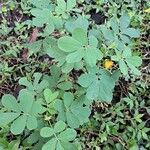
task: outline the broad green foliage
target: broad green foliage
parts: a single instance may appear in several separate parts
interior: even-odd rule
[[[60,149],[64,150],[68,150],[73,149],[71,150],[76,150],[76,146],[72,143],[70,142],[73,141],[75,139],[76,135],[77,134],[75,130],[70,128],[67,128],[66,124],[62,121],[58,121],[54,126],[55,127],[46,127],[42,128],[40,133],[42,137],[46,138],[49,137],[50,139],[47,143],[43,145],[42,150],[60,150]]]
[[[87,32],[89,25],[89,23],[87,19],[83,16],[79,16],[76,20],[70,20],[66,22],[65,27],[68,31],[72,33],[76,28],[80,28],[86,31]]]
[[[0,150],[104,150],[148,150],[150,147],[150,124],[149,77],[149,49],[148,34],[149,27],[148,23],[150,18],[149,13],[150,3],[146,0],[12,0],[1,0],[0,3],[0,62]]]
[[[57,5],[55,9],[55,11],[57,14],[62,16],[62,17],[67,19],[68,17],[67,13],[68,13],[74,8],[76,4],[76,0],[66,1],[65,3],[65,0],[57,0]]]
[[[64,74],[61,74],[61,69],[55,65],[53,65],[50,70],[52,71],[50,71],[51,75],[49,76],[45,76],[44,80],[47,80],[48,84],[49,82],[49,87],[52,89],[60,88],[58,89],[63,90],[68,90],[72,88],[72,82],[68,80],[68,75]]]
[[[118,80],[120,73],[117,69],[115,72],[111,73],[109,71],[102,69],[96,68],[92,68],[89,72],[84,74],[80,76],[78,82],[82,87],[87,88],[86,95],[88,99],[90,99],[102,101],[111,102],[113,94],[113,91],[116,81],[118,81]]]
[[[76,128],[80,126],[78,125],[81,125],[89,120],[88,119],[88,118],[90,114],[90,110],[87,106],[83,106],[82,100],[81,102],[76,100],[74,100],[74,97],[72,93],[68,92],[69,93],[64,93],[63,100],[56,100],[54,104],[54,108],[59,112],[58,115],[57,119],[62,121],[67,122],[67,124],[72,128]]]
[[[3,126],[4,126],[12,122],[13,122],[11,125],[11,129],[10,129],[13,134],[21,134],[25,128],[26,127],[28,128],[26,129],[32,130],[36,128],[37,128],[37,120],[38,114],[42,113],[44,110],[40,103],[40,102],[35,100],[34,95],[25,89],[23,90],[21,90],[18,97],[18,103],[17,100],[11,95],[7,94],[2,97],[2,104],[7,110],[7,112],[1,113],[0,116],[0,125]]]
[[[130,43],[130,39],[132,38],[136,38],[140,36],[140,33],[138,29],[131,28],[129,25],[130,25],[130,19],[127,13],[124,13],[119,19],[115,17],[110,19],[110,21],[108,21],[106,25],[101,25],[100,28],[101,32],[102,32],[104,37],[109,43],[114,42],[117,47],[117,48],[121,48],[123,44]]]
[[[28,80],[27,77],[20,78],[19,83],[19,84],[24,86],[31,92],[33,92],[33,94],[40,94],[47,86],[48,88],[48,84],[50,84],[45,80],[40,81],[42,77],[42,74],[40,73],[34,73],[33,77],[33,79],[34,77],[33,82]]]
[[[91,36],[87,37],[87,33],[82,29],[81,28],[77,28],[73,30],[72,37],[68,36],[61,37],[58,41],[58,47],[63,51],[69,54],[67,55],[66,59],[66,62],[69,63],[73,63],[80,62],[82,59],[83,58],[88,65],[92,67],[96,65],[97,60],[101,60],[103,56],[101,51],[98,48],[98,40],[93,36]]]
[[[62,27],[62,21],[60,17],[56,16],[54,16],[52,12],[54,8],[53,9],[53,5],[51,5],[48,1],[44,0],[45,1],[40,0],[36,1],[35,0],[31,1],[32,3],[32,4],[36,7],[31,9],[31,13],[34,17],[35,16],[32,21],[32,25],[39,27],[43,27],[45,24],[46,26],[44,29],[44,35],[48,35],[52,33],[53,32],[55,28],[59,28]]]
[[[119,68],[121,72],[122,72],[124,76],[128,75],[129,69],[131,73],[136,75],[140,75],[140,71],[136,68],[139,67],[142,63],[142,59],[138,56],[132,56],[132,54],[131,49],[126,47],[127,48],[122,50],[124,51],[119,51],[117,50],[115,51],[116,53],[117,54],[111,57],[113,59],[111,60],[118,61],[119,65]]]

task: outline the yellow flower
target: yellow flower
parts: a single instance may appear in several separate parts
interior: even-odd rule
[[[103,66],[107,69],[111,69],[112,68],[114,63],[112,62],[114,61],[106,59],[104,62]]]

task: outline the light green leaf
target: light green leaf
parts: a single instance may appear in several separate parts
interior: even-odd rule
[[[125,58],[131,57],[132,56],[132,52],[130,48],[126,47],[127,48],[123,51],[123,55],[121,55]]]
[[[75,130],[73,129],[67,128],[67,129],[59,134],[58,137],[60,140],[65,142],[69,141],[73,141],[75,138],[77,134]]]
[[[81,46],[82,46],[79,41],[78,41],[73,38],[68,36],[63,36],[65,37],[61,37],[58,41],[58,46],[62,51],[67,52],[71,52],[75,51],[80,50]]]
[[[113,32],[104,25],[103,24],[100,28],[100,29],[102,32],[105,39],[110,41],[114,41],[114,39]]]
[[[83,45],[87,45],[88,44],[87,33],[85,32],[86,31],[81,28],[77,28],[73,31],[72,36],[72,37]]]
[[[54,132],[57,133],[61,132],[66,128],[66,124],[62,121],[61,120],[57,122],[54,127]]]
[[[88,122],[88,117],[89,117],[91,113],[90,108],[85,106],[86,107],[82,107],[79,103],[76,102],[78,101],[74,101],[73,105],[72,103],[71,111],[74,115],[75,114],[80,122],[81,125],[86,122]]]
[[[102,101],[111,102],[113,94],[113,92],[112,94],[115,84],[115,82],[118,81],[120,74],[121,73],[117,71],[112,73],[104,69],[98,69],[97,67],[92,69],[92,73],[85,74],[80,76],[78,82],[81,86],[86,87],[86,95],[88,99],[97,100]],[[86,82],[87,80],[87,84]]]
[[[70,106],[73,101],[74,97],[72,93],[70,92],[65,92],[63,97],[64,101],[64,106],[67,108],[71,107]]]
[[[80,16],[75,20],[66,22],[65,26],[68,31],[72,33],[74,30],[74,29],[79,28],[81,28],[87,32],[87,31],[89,24],[87,19],[82,16]]]
[[[88,47],[85,52],[85,59],[86,63],[90,65],[92,67],[94,67],[95,66],[98,59],[99,59],[100,51],[99,53],[97,49],[92,47]]]
[[[123,60],[120,60],[119,63],[119,68],[123,74],[123,75],[127,75],[128,73],[128,68],[126,64]]]
[[[97,47],[98,45],[98,41],[96,37],[94,36],[89,36],[89,45],[93,47]]]
[[[127,64],[131,70],[131,74],[132,73],[139,76],[140,74],[141,76],[141,73],[135,66],[128,62],[127,63]]]
[[[37,121],[36,117],[32,116],[28,116],[27,121],[27,128],[30,130],[36,129],[38,124],[37,125]]]
[[[54,33],[54,30],[55,28],[53,23],[52,22],[48,22],[50,23],[47,23],[46,28],[45,26],[44,33],[46,35],[50,35],[53,31]]]
[[[120,18],[120,28],[122,29],[127,28],[130,24],[130,19],[128,14],[126,13],[124,13]]]
[[[78,82],[80,85],[86,88],[87,87],[96,79],[96,76],[93,74],[85,74],[87,73],[83,74],[79,77]]]
[[[136,29],[132,28],[126,28],[128,29],[123,29],[122,32],[123,33],[127,35],[132,38],[138,38],[140,35],[140,31]]]
[[[30,112],[31,109],[34,101],[34,95],[32,93],[25,89],[24,89],[19,92],[19,96],[18,99],[20,100],[20,104],[22,108],[22,110],[26,113]]]
[[[49,127],[43,127],[40,132],[40,135],[43,137],[51,137],[54,133],[54,129]]]
[[[138,56],[132,56],[127,58],[126,59],[127,63],[129,63],[136,67],[139,67],[142,63],[142,59]]]
[[[22,85],[27,86],[25,87],[30,87],[31,89],[32,85],[31,82],[28,81],[26,77],[23,77],[19,79],[19,84]]]
[[[45,89],[44,92],[44,97],[47,103],[50,103],[56,99],[59,94],[58,92],[51,93],[53,92],[49,89]]]
[[[58,111],[60,112],[64,110],[64,106],[62,100],[57,99],[54,103],[54,108]]]
[[[56,150],[57,139],[54,138],[50,140],[45,144],[43,145],[42,150]]]
[[[67,0],[67,10],[69,11],[73,9],[76,5],[76,0]]]
[[[111,18],[110,22],[111,26],[111,27],[115,33],[116,34],[120,33],[119,32],[119,26],[117,18]]]
[[[97,99],[98,98],[99,90],[99,82],[95,80],[87,89],[87,94],[86,95],[88,99]]]
[[[16,98],[13,96],[9,94],[5,94],[2,98],[2,105],[8,109],[8,110],[12,110],[16,112],[20,112],[20,108],[18,103],[17,102]]]
[[[68,55],[67,55],[66,59],[67,63],[74,63],[82,61],[81,60],[84,56],[84,50],[82,49],[79,50],[74,52]]]
[[[7,112],[5,113],[0,113],[0,126],[4,126],[8,124],[14,120],[18,117],[19,117],[20,114],[19,113],[15,113]]]
[[[79,120],[78,120],[77,116],[74,115],[76,114],[74,114],[69,111],[67,111],[66,114],[66,118],[68,126],[70,126],[72,128],[78,128],[80,124]]]
[[[68,90],[72,87],[72,83],[69,81],[65,81],[67,82],[62,82],[57,85],[57,87],[63,90]]]
[[[27,116],[25,115],[23,115],[19,117],[11,124],[11,129],[10,129],[13,134],[16,135],[21,134],[25,128],[27,119]]]

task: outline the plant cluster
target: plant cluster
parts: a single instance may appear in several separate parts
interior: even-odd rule
[[[142,0],[121,0],[117,1],[107,0],[26,0],[5,1],[0,2],[0,34],[1,38],[0,45],[0,99],[0,150],[15,150],[20,149],[25,150],[29,149],[34,150],[98,150],[121,150],[125,149],[134,150],[142,149],[145,150],[150,148],[150,102],[148,89],[150,80],[148,63],[149,59],[148,43],[146,38],[148,29],[149,12],[150,3]]]

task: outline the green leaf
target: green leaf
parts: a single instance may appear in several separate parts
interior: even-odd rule
[[[66,2],[63,0],[57,0],[57,6],[55,10],[58,14],[63,14],[66,10]]]
[[[66,128],[66,124],[64,122],[60,121],[59,121],[54,125],[54,129],[52,126],[52,128],[46,127],[42,128],[40,133],[42,137],[50,137],[49,141],[45,144],[43,145],[42,150],[46,150],[48,149],[53,150],[57,149],[55,150],[65,150],[63,149],[70,150],[67,148],[68,149],[66,149],[65,144],[66,146],[66,143],[68,148],[68,144],[70,149],[70,147],[74,150],[74,146],[70,146],[73,145],[74,145],[73,143],[69,143],[70,140],[72,142],[75,138],[77,134],[75,130],[69,128],[65,129]]]
[[[88,44],[87,33],[85,32],[86,31],[81,28],[77,28],[73,31],[72,36],[72,37],[83,45],[87,45]]]
[[[14,120],[18,117],[19,117],[20,114],[19,113],[7,112],[5,113],[0,113],[0,126],[4,126],[8,124]]]
[[[33,95],[37,93],[41,93],[43,90],[49,86],[49,84],[47,80],[42,80],[42,74],[37,72],[33,74],[33,78],[34,78],[33,82],[29,81],[31,82],[28,81],[27,77],[24,77],[19,80],[20,81],[19,84],[22,85],[26,86],[27,89],[31,92],[32,92]]]
[[[115,33],[116,34],[120,33],[119,32],[119,26],[117,18],[111,18],[110,22],[111,26],[111,27]]]
[[[56,150],[57,139],[54,138],[50,140],[45,144],[43,145],[42,150]]]
[[[67,82],[62,82],[57,85],[58,88],[64,90],[70,90],[68,89],[72,88],[72,83],[69,81],[65,81]]]
[[[53,31],[54,33],[54,30],[55,28],[53,23],[52,22],[48,22],[50,23],[47,23],[46,28],[45,26],[44,33],[46,35],[50,35]]]
[[[34,100],[34,96],[32,92],[31,92],[26,89],[24,89],[19,92],[18,100],[19,102],[18,104],[17,101],[13,96],[9,95],[5,95],[3,101],[4,101],[4,105],[9,107],[10,109],[8,110],[13,112],[9,112],[0,114],[0,120],[2,124],[7,124],[13,121],[13,122],[11,125],[11,132],[14,134],[21,134],[25,128],[27,125],[27,127],[29,130],[33,130],[33,129],[37,128],[37,120],[38,114],[42,113],[46,110],[44,110],[40,100],[36,101]],[[16,110],[18,106],[19,111],[17,110],[18,113],[13,113],[16,111],[14,107],[15,107],[16,104]],[[13,103],[11,107],[11,105],[14,101],[15,105]]]
[[[41,129],[40,134],[42,137],[51,137],[54,133],[54,129],[49,127],[45,127]]]
[[[57,133],[61,132],[66,128],[66,124],[62,121],[58,121],[55,125],[54,128],[54,132]]]
[[[84,73],[86,74],[83,74],[79,77],[78,82],[80,85],[86,88],[93,82],[96,78],[95,74],[91,73],[90,74]]]
[[[39,100],[35,101],[34,100],[32,107],[31,112],[30,110],[30,115],[34,116],[38,116],[36,115],[41,114],[46,111],[45,110],[45,109],[42,105],[41,101]]]
[[[100,57],[99,58],[100,52],[99,53],[98,49],[91,47],[90,47],[86,49],[85,54],[85,60],[87,63],[88,64],[92,67],[94,67],[95,66],[97,61]]]
[[[138,56],[133,56],[126,58],[126,60],[128,64],[132,64],[133,66],[138,67],[142,64],[142,59]]]
[[[131,69],[131,73],[132,73],[139,76],[140,74],[141,76],[141,73],[135,66],[130,63],[127,62],[128,67]]]
[[[74,29],[79,28],[81,28],[87,32],[87,31],[89,24],[87,19],[82,16],[80,16],[75,20],[74,20],[66,22],[65,26],[68,31],[72,33],[74,30]]]
[[[31,82],[28,81],[26,77],[23,77],[19,79],[19,84],[22,85],[27,86],[25,87],[30,87],[31,89],[32,85]]]
[[[73,129],[67,128],[69,129],[67,129],[59,134],[58,137],[60,140],[65,142],[68,141],[73,141],[75,138],[77,134],[75,130]]]
[[[119,67],[121,71],[123,74],[123,75],[127,75],[128,73],[128,68],[126,64],[123,60],[120,60],[119,63]]]
[[[70,92],[65,92],[63,97],[64,99],[64,106],[67,108],[69,108],[71,105],[73,101],[74,97],[72,93]]]
[[[72,1],[67,1],[67,10],[69,11],[75,7],[76,5],[76,0],[70,0]]]
[[[98,41],[96,37],[94,36],[89,36],[89,45],[93,47],[97,47],[98,45]]]
[[[102,32],[105,39],[110,41],[114,41],[114,39],[113,32],[104,25],[101,25],[100,29]]]
[[[15,97],[9,94],[5,94],[2,98],[2,105],[8,109],[8,110],[12,110],[16,112],[20,112],[20,108]]]
[[[19,97],[18,97],[20,101],[20,105],[21,105],[23,111],[26,113],[30,112],[34,101],[34,95],[32,93],[25,89],[21,90],[19,93]]]
[[[76,102],[73,100],[74,98],[73,94],[69,92],[65,92],[67,93],[64,93],[63,99],[64,99],[63,101],[59,100],[56,100],[55,104],[54,102],[54,108],[58,111],[58,115],[57,119],[62,121],[67,122],[67,124],[72,128],[76,128],[80,126],[78,125],[81,125],[89,120],[86,118],[88,118],[90,114],[90,110],[87,105],[84,108],[83,103],[80,102],[80,100]],[[84,114],[84,118],[83,116],[82,114]]]
[[[27,128],[30,130],[36,129],[37,127],[38,126],[36,117],[32,116],[28,116],[27,121]]]
[[[124,13],[120,18],[119,22],[120,20],[120,28],[122,29],[127,28],[130,24],[130,19],[128,14],[126,13]]]
[[[85,53],[83,49],[80,48],[80,50],[74,52],[68,55],[67,55],[66,59],[67,63],[73,63],[80,62],[83,57],[84,57],[84,53]]]
[[[131,57],[132,56],[132,52],[130,48],[126,47],[126,48],[123,52],[122,56],[125,58]]]
[[[49,89],[45,89],[44,92],[44,97],[47,103],[50,103],[56,99],[59,94],[58,92],[51,93],[53,92]]]
[[[92,84],[91,82],[91,84],[87,89],[87,94],[86,95],[88,99],[97,99],[99,94],[99,82],[95,80]]]
[[[97,70],[97,68],[93,68],[95,72],[95,73],[90,72],[90,73],[83,75],[80,76],[78,82],[80,85],[86,88],[86,95],[88,99],[104,101],[109,102],[111,102],[113,93],[112,94],[115,84],[115,83],[118,79],[120,74],[117,70],[117,72],[113,72],[112,74],[107,71],[103,69]]]
[[[63,36],[65,37],[61,37],[58,41],[58,46],[62,51],[67,52],[71,52],[76,51],[80,49],[82,45],[81,46],[80,42],[71,37],[67,36]]]
[[[132,38],[138,38],[140,35],[140,31],[136,29],[132,28],[126,28],[128,29],[123,29],[122,32],[123,33],[127,35]]]
[[[11,128],[12,129],[10,129],[13,134],[16,135],[21,134],[25,128],[27,119],[27,116],[25,115],[23,115],[19,117],[12,123]]]
[[[70,128],[75,128],[79,127],[80,123],[76,115],[69,111],[68,111],[64,114],[66,115],[66,119],[68,126],[72,127]],[[60,119],[61,119],[61,118],[60,117]]]

